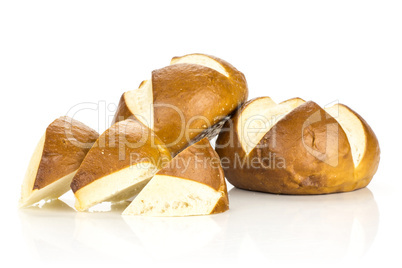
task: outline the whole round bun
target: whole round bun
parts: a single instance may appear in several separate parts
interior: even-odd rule
[[[377,170],[380,157],[380,151],[378,141],[373,131],[363,118],[345,105],[337,104],[324,110],[314,102],[307,102],[298,98],[293,99],[277,104],[268,97],[263,97],[247,101],[230,120],[226,122],[216,142],[216,150],[220,157],[226,177],[230,183],[239,188],[256,191],[284,194],[320,194],[351,191],[367,186]]]

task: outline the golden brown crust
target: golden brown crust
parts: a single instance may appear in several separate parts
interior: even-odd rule
[[[229,208],[229,204],[228,197],[227,193],[221,197],[218,201],[216,205],[213,210],[212,210],[210,214],[215,214],[224,212],[228,210]]]
[[[156,174],[159,175],[166,175],[190,180],[198,182],[209,186],[215,190],[222,193],[222,196],[211,213],[218,213],[223,212],[229,209],[229,202],[225,178],[223,170],[220,164],[219,156],[218,155],[211,146],[207,138],[205,138],[188,147],[177,155],[170,163]]]
[[[305,100],[301,98],[297,97],[294,97],[296,98],[292,98],[281,102],[278,104],[288,103],[286,102],[296,101],[305,102]]]
[[[177,59],[183,58],[187,56],[198,55],[202,56],[206,56],[214,60],[220,64],[225,70],[229,75],[230,76],[228,76],[232,83],[233,89],[233,93],[238,96],[237,100],[243,100],[242,102],[246,101],[248,97],[248,93],[247,82],[243,73],[239,71],[232,65],[226,61],[217,57],[210,55],[203,54],[197,53],[193,53],[195,54],[191,54],[180,57],[174,57],[172,58],[172,62],[176,60]]]
[[[225,182],[224,175],[220,163],[219,158],[211,146],[207,138],[205,138],[200,141],[188,147],[180,153],[168,163],[166,167],[159,171],[156,175],[165,175],[187,179],[199,182],[209,186],[217,191],[220,189]]]
[[[234,110],[243,102],[236,99],[237,96],[230,94],[233,90],[231,80],[217,71],[200,65],[182,63],[184,64],[177,64],[153,71],[152,77],[154,108],[154,129],[157,134],[173,152],[177,152],[186,147],[191,140],[208,127],[213,126]]]
[[[216,150],[221,159],[225,174],[230,183],[239,188],[265,192],[289,194],[317,194],[348,191],[355,189],[356,185],[354,178],[354,166],[349,143],[345,133],[336,120],[328,114],[316,104],[312,102],[308,102],[293,110],[283,118],[266,134],[255,148],[247,156],[243,150],[236,132],[239,115],[244,107],[227,123],[218,138]],[[323,161],[311,152],[311,149],[332,156],[338,153],[336,164],[328,158]],[[338,144],[334,143],[328,143],[328,135],[336,135]],[[317,121],[313,118],[321,118]]]
[[[156,167],[161,167],[164,161],[170,160],[170,154],[158,137],[147,127],[137,120],[128,119],[118,122],[112,126],[102,134],[88,153],[73,179],[71,185],[71,189],[75,192],[81,188],[96,180],[139,162],[152,162]]]
[[[125,99],[125,93],[123,93],[121,97],[115,114],[112,123],[112,125],[116,123],[127,119],[131,119],[133,118],[133,114],[129,108],[127,107]]]
[[[80,122],[68,117],[60,117],[51,123],[46,130],[44,147],[43,148],[42,157],[38,169],[33,189],[40,189],[69,174],[78,169],[81,163],[92,145],[99,136],[97,132]]]
[[[378,140],[375,134],[372,129],[362,117],[348,106],[341,104],[340,105],[350,110],[353,114],[359,118],[363,126],[366,137],[366,149],[364,154],[359,164],[355,169],[355,179],[357,184],[356,189],[362,188],[368,185],[376,172],[377,171],[380,159],[380,149]]]
[[[173,154],[177,153],[193,142],[210,127],[218,123],[227,116],[232,113],[247,99],[248,93],[247,83],[244,75],[227,62],[212,56],[207,56],[220,63],[229,75],[228,77],[213,69],[197,64],[178,63],[153,71],[152,76],[153,101],[154,105],[154,131],[162,140]],[[114,122],[129,118],[132,114],[123,95],[120,101],[117,111],[115,115]],[[174,57],[173,61],[183,57]]]

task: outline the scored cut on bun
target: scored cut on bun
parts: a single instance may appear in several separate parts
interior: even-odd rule
[[[207,138],[205,138],[200,141],[192,145],[181,152],[165,167],[158,172],[126,209],[122,215],[168,216],[180,216],[205,215],[224,212],[229,209],[229,202],[224,174],[218,156],[211,146]]]
[[[378,141],[374,133],[367,123],[355,112],[344,105],[339,104],[324,110],[312,101],[306,102],[299,98],[291,99],[277,104],[268,97],[261,97],[249,101],[239,109],[232,119],[226,122],[216,142],[216,150],[221,158],[222,164],[226,177],[230,183],[239,188],[264,192],[288,194],[319,194],[350,191],[367,186],[377,170],[380,157],[380,151]]]
[[[75,208],[79,211],[84,211],[96,204],[106,201],[115,202],[123,201],[130,198],[139,192],[160,168],[171,159],[170,153],[162,142],[154,133],[154,132],[137,120],[128,119],[120,122],[113,125],[100,136],[88,153],[73,179],[71,183],[71,188],[75,194],[76,200]]]
[[[142,82],[138,89],[126,92],[122,95],[114,119],[114,123],[128,118],[135,117],[154,131],[172,153],[174,155],[189,145],[207,136],[210,138],[216,135],[226,119],[240,106],[247,100],[248,92],[247,83],[243,74],[226,61],[212,56],[201,54],[191,54],[180,57],[174,57],[169,66],[152,71],[152,79]]]
[[[357,182],[356,189],[367,186],[376,172],[380,161],[380,149],[378,140],[373,130],[363,118],[353,110],[347,106],[342,104],[336,104],[324,110],[336,119],[345,131],[350,142],[355,168],[355,178],[357,178]]]
[[[58,198],[70,189],[70,184],[73,177],[90,148],[99,136],[97,132],[80,122],[68,117],[60,117],[52,122],[47,128],[44,134],[37,145],[31,158],[21,189],[21,197],[19,203],[19,207],[24,207],[32,205],[42,200],[48,200]]]

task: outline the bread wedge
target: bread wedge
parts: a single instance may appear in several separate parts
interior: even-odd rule
[[[350,191],[367,186],[375,173],[379,164],[380,152],[378,141],[373,131],[359,115],[344,105],[336,105],[325,110],[312,101],[306,102],[299,98],[293,99],[277,104],[268,97],[261,97],[248,102],[226,123],[218,137],[216,144],[216,150],[220,157],[226,177],[230,183],[239,188],[264,192],[288,194],[319,194]]]
[[[220,128],[228,117],[232,113],[247,100],[248,92],[247,83],[243,74],[230,64],[223,60],[212,56],[201,54],[191,54],[180,57],[174,57],[169,66],[152,71],[152,79],[142,82],[138,89],[124,93],[121,98],[114,119],[114,123],[128,118],[135,117],[154,131],[162,140],[173,155],[195,142],[206,136],[210,138],[218,134]]]
[[[47,128],[45,133],[40,140],[32,156],[21,188],[21,197],[19,203],[19,207],[24,207],[32,205],[42,200],[48,200],[58,198],[70,189],[70,184],[73,177],[87,153],[98,137],[97,132],[78,121],[68,117],[60,117],[51,123]]]
[[[205,215],[223,212],[229,209],[229,202],[224,174],[219,161],[219,157],[210,145],[208,139],[205,138],[200,141],[187,148],[180,153],[164,168],[157,173],[154,177],[126,209],[122,215],[166,216],[180,216]]]
[[[71,186],[76,198],[75,208],[79,211],[84,211],[96,204],[106,201],[115,202],[123,201],[136,195],[148,182],[158,170],[162,167],[164,163],[170,161],[170,153],[156,135],[147,127],[137,120],[128,119],[119,122],[113,125],[101,135],[89,152],[71,182]]]

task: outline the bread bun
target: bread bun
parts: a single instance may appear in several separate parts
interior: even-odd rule
[[[226,177],[230,183],[239,188],[257,191],[286,194],[319,194],[350,191],[367,186],[377,169],[380,157],[380,150],[376,136],[365,120],[345,105],[339,104],[324,110],[313,102],[306,102],[299,98],[293,99],[277,104],[268,97],[263,97],[248,101],[224,126],[216,142],[216,150],[221,158]]]
[[[88,153],[77,172],[72,181],[71,186],[76,198],[75,208],[79,211],[83,211],[98,203],[105,201],[109,201],[116,202],[125,200],[133,196],[138,193],[162,166],[164,162],[170,161],[170,154],[164,145],[156,135],[147,127],[140,122],[135,120],[129,119],[116,123],[102,134]]]
[[[114,119],[114,123],[131,117],[135,117],[154,131],[172,153],[174,155],[189,145],[206,136],[211,137],[217,134],[219,129],[223,124],[228,115],[232,113],[247,100],[248,92],[245,76],[230,64],[223,60],[212,56],[200,54],[191,54],[181,57],[174,57],[169,66],[153,71],[151,80],[144,81],[137,90],[129,91],[122,95]]]
[[[205,138],[200,141],[187,148],[177,155],[167,166],[160,170],[122,214],[127,215],[166,216],[179,216],[202,215],[224,212],[229,209],[229,203],[224,175],[223,171],[220,165],[219,157],[210,145],[208,139]]]
[[[40,140],[31,158],[22,186],[19,206],[23,207],[31,205],[43,200],[53,199],[57,198],[69,190],[71,181],[78,168],[89,150],[98,137],[98,133],[80,122],[68,117],[60,117],[51,123],[47,128],[45,133]]]

